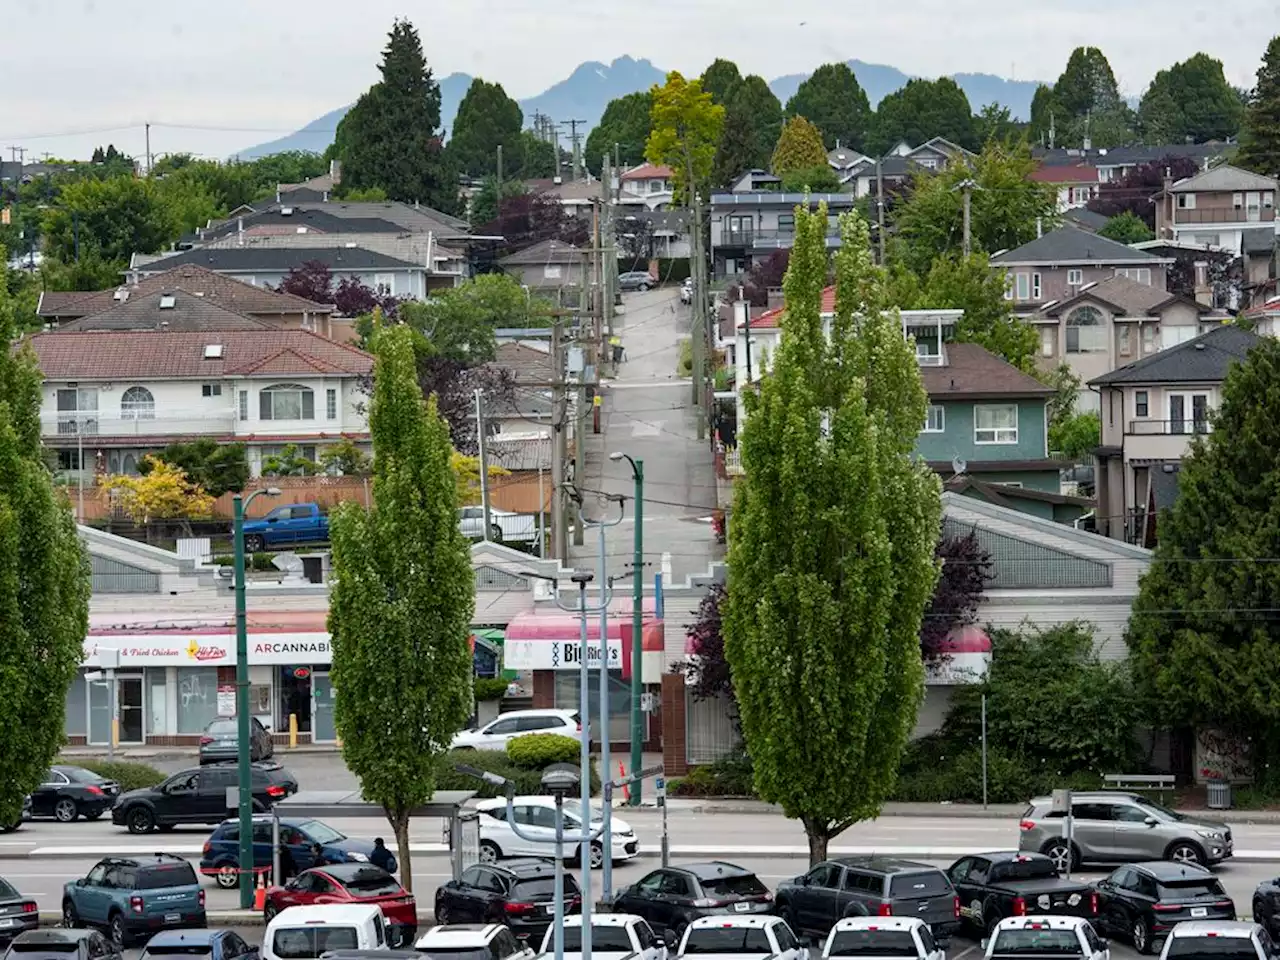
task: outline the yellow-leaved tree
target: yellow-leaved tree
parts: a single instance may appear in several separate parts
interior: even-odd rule
[[[480,482],[480,466],[478,457],[465,455],[455,450],[451,456],[451,464],[457,483],[459,505],[473,505],[478,503],[481,497]],[[509,475],[510,471],[502,467],[490,464],[487,473],[490,481],[496,478]]]
[[[102,486],[116,497],[122,509],[136,523],[143,524],[155,520],[179,519],[184,520],[209,518],[215,499],[198,485],[189,480],[184,470],[149,454],[145,459],[149,462],[150,470],[145,476],[114,475],[103,479]]]

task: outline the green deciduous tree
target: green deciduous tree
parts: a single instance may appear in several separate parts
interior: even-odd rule
[[[1058,125],[1061,119],[1061,111],[1054,100],[1052,86],[1040,83],[1034,92],[1030,109],[1030,122],[1029,133],[1032,140],[1038,144],[1046,146],[1061,144],[1062,127]]]
[[[686,80],[677,70],[668,73],[664,86],[653,86],[649,133],[645,147],[645,158],[651,163],[668,166],[673,172],[673,183],[676,202],[686,202],[690,175],[698,191],[703,191],[710,178],[724,125],[725,108],[713,102],[709,93],[703,92],[700,79]]]
[[[586,165],[596,175],[600,175],[602,158],[607,152],[612,158],[617,144],[617,156],[623,168],[637,165],[644,160],[647,140],[649,135],[653,96],[651,91],[641,91],[611,100],[606,106],[599,123],[591,129],[584,147]]]
[[[807,191],[814,193],[831,193],[840,191],[841,185],[838,177],[835,172],[829,165],[823,165],[806,169],[789,171],[782,176],[780,188],[783,192],[800,193]]]
[[[702,90],[710,95],[714,103],[727,107],[731,97],[743,78],[736,63],[719,57],[710,64],[701,77]]]
[[[712,177],[715,186],[726,186],[744,171],[751,169],[766,169],[782,128],[782,106],[763,79],[756,75],[749,75],[740,82],[732,92],[726,108],[723,132],[717,149]]]
[[[169,444],[159,454],[159,459],[182,469],[188,478],[215,498],[229,492],[242,492],[250,476],[245,446],[241,443],[221,444],[210,438],[203,438],[192,442]],[[146,460],[138,468],[145,475],[151,468],[153,461]]]
[[[41,376],[30,349],[9,349],[18,332],[6,287],[0,288],[0,399],[0,730],[4,731],[3,761],[0,765],[0,825],[19,823],[24,797],[36,788],[64,742],[66,694],[83,658],[83,642],[87,633],[90,577],[88,556],[80,543],[70,506],[56,494],[40,443]],[[6,253],[0,246],[0,263],[5,263]]]
[[[391,199],[425,203],[448,212],[457,206],[457,182],[444,158],[440,127],[440,88],[425,60],[417,30],[406,20],[395,21],[379,68],[383,78],[361,96],[340,122],[335,140],[342,163],[342,182],[347,189],[381,187]]]
[[[728,594],[723,613],[726,651],[758,794],[804,824],[812,864],[826,858],[828,841],[855,822],[876,816],[895,783],[899,759],[915,722],[924,679],[919,636],[922,616],[938,575],[933,550],[942,521],[938,479],[911,455],[928,405],[916,358],[889,306],[881,272],[872,265],[867,225],[855,213],[842,218],[843,243],[836,260],[836,315],[827,338],[819,311],[828,274],[826,206],[813,213],[796,209],[796,235],[785,285],[787,308],[773,370],[751,394],[739,443],[745,476],[739,483],[730,534]]]
[[[1154,238],[1154,234],[1144,221],[1134,213],[1129,211],[1125,211],[1110,218],[1102,228],[1098,231],[1100,235],[1124,244],[1129,244],[1147,241]]]
[[[513,180],[507,180],[501,183],[494,177],[486,177],[479,190],[472,198],[469,216],[470,221],[475,224],[485,224],[497,219],[501,210],[502,201],[510,197],[521,196],[527,192],[523,183]]]
[[[511,174],[521,166],[523,149],[522,134],[523,114],[517,102],[508,96],[500,83],[489,83],[480,78],[474,78],[459,106],[447,147],[452,168],[470,177],[479,178],[496,174],[497,148],[503,147],[505,173]]]
[[[805,117],[797,115],[787,119],[776,142],[770,162],[771,172],[780,177],[796,171],[808,171],[827,166],[827,151],[823,144],[821,133],[815,125]]]
[[[852,70],[844,62],[823,64],[802,83],[786,105],[786,116],[804,116],[818,128],[828,150],[838,145],[856,150],[862,150],[873,116],[869,101]]]
[[[520,155],[520,165],[514,173],[525,179],[551,178],[555,175],[556,163],[556,154],[554,144],[541,138],[531,130],[524,130],[521,135],[518,147]]]
[[[57,204],[46,211],[43,225],[46,255],[65,263],[92,258],[124,266],[133,253],[155,253],[178,237],[179,224],[156,182],[127,175],[100,180],[87,178],[65,185],[60,192]]]
[[[1187,141],[1198,143],[1235,137],[1240,130],[1243,108],[1235,91],[1225,78],[1222,62],[1202,53],[1197,54],[1156,74],[1140,103],[1138,117],[1144,140],[1148,143],[1180,143]]]
[[[409,301],[400,306],[398,318],[427,339],[434,354],[471,364],[484,363],[493,359],[495,348],[494,329],[501,327],[509,328],[537,326],[545,324],[544,302],[530,297],[517,280],[504,274],[481,274],[454,288],[440,292],[426,301]]]
[[[1026,125],[1013,120],[1010,109],[993,102],[983,107],[974,120],[974,135],[977,143],[984,144],[991,140],[1008,141],[1020,135]]]
[[[942,137],[966,149],[975,150],[980,146],[976,138],[971,106],[964,92],[951,78],[942,77],[935,80],[911,79],[905,86],[882,99],[877,107],[866,142],[867,153],[882,155],[902,140],[914,148],[934,137]]]
[[[1280,35],[1270,41],[1257,74],[1255,87],[1250,95],[1245,114],[1237,162],[1242,166],[1268,176],[1277,176],[1280,172]]]
[[[382,805],[398,842],[400,867],[406,888],[413,889],[408,830],[410,813],[433,795],[439,761],[472,711],[472,659],[468,641],[474,602],[474,580],[467,543],[457,524],[457,492],[448,427],[437,413],[434,398],[424,399],[417,382],[412,331],[402,327],[386,327],[374,333],[375,370],[369,420],[374,452],[371,510],[351,501],[338,506],[330,516],[334,574],[328,623],[333,649],[334,718],[345,762],[360,781],[365,798]]]

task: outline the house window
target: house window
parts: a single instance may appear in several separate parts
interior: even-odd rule
[[[1196,208],[1196,195],[1193,193],[1183,193],[1177,195],[1177,206],[1179,209],[1192,210]]]
[[[375,274],[374,281],[374,288],[377,293],[382,296],[392,296],[395,292],[395,274]]]
[[[1010,301],[1014,299],[1014,275],[1006,272],[1005,279],[1005,283],[1004,298]]]
[[[1148,391],[1137,391],[1135,394],[1135,416],[1141,418],[1145,418],[1149,416],[1149,396]]]
[[[1135,282],[1147,285],[1151,285],[1151,275],[1150,268],[1116,268],[1114,272],[1115,276],[1124,277]]]
[[[1015,296],[1017,300],[1021,301],[1029,299],[1030,295],[1030,276],[1025,273],[1018,273],[1016,276],[1016,291]]]
[[[1238,210],[1244,207],[1244,198],[1242,193],[1233,193],[1232,198],[1232,204],[1234,209]]]
[[[337,418],[337,390],[329,387],[326,391],[326,419],[333,420]]]
[[[1090,306],[1077,307],[1067,318],[1067,338],[1066,349],[1068,354],[1075,354],[1099,352],[1106,352],[1106,332],[1101,312]]]
[[[932,158],[922,158],[917,161],[919,165],[927,169],[933,170],[936,169],[937,161]]]
[[[298,458],[315,463],[317,458],[317,445],[293,445],[294,449],[294,455]],[[268,459],[283,457],[288,444],[282,445],[262,445],[261,450],[261,460],[264,464]]]
[[[1041,357],[1051,358],[1056,354],[1057,344],[1057,331],[1056,327],[1045,326],[1040,329],[1041,353]]]
[[[1167,349],[1195,338],[1199,333],[1198,326],[1167,326],[1162,328],[1161,335],[1162,346]]]
[[[98,393],[96,388],[72,388],[58,389],[57,394],[58,428],[57,433],[62,434],[96,434],[98,430]]]
[[[1203,393],[1188,394],[1184,393],[1173,393],[1168,395],[1169,434],[1209,433],[1208,412],[1208,395]]]
[[[546,264],[543,269],[543,275],[544,279],[548,279],[557,280],[561,279],[561,266],[556,264]]]
[[[249,394],[247,390],[240,390],[238,394],[238,412],[239,420],[244,421],[248,421],[249,403]]]
[[[780,232],[794,232],[795,220],[794,214],[779,214],[777,218],[777,227]]]
[[[1143,326],[1142,331],[1142,350],[1144,355],[1160,351],[1160,345],[1158,336],[1160,331],[1156,325],[1152,324]]]
[[[1042,276],[1039,272],[1031,273],[1031,299],[1039,301],[1042,296]]]
[[[1018,440],[1018,408],[1016,404],[1004,405],[975,405],[974,410],[975,433],[974,438],[976,444],[1016,444]]]
[[[57,451],[57,468],[59,472],[80,471],[80,451],[76,446],[68,449],[61,449]]]
[[[206,383],[202,385],[202,396],[206,398],[218,397],[222,396],[222,385],[217,383]]]
[[[1266,209],[1272,209],[1274,206],[1274,193],[1271,191],[1264,192],[1262,197],[1263,203],[1263,207]]]
[[[932,404],[928,406],[926,420],[923,430],[926,433],[942,433],[945,429],[945,415],[944,408],[940,405]]]
[[[1068,269],[1067,274],[1067,282],[1068,286],[1080,286],[1083,282],[1082,270],[1077,268],[1078,269]]]
[[[1216,247],[1220,245],[1220,234],[1196,234],[1192,237],[1193,242],[1201,246]]]
[[[147,388],[140,386],[129,387],[124,393],[121,402],[121,419],[128,420],[155,419],[155,403],[153,395]]]
[[[1118,351],[1120,356],[1131,356],[1132,352],[1132,332],[1130,326],[1126,324],[1118,326]]]
[[[311,389],[295,384],[276,384],[263,389],[260,393],[260,420],[315,420],[314,405],[314,395]]]

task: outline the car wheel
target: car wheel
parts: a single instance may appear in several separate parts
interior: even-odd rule
[[[591,869],[602,869],[604,862],[604,853],[602,845],[598,843],[591,843],[589,856]]]
[[[62,923],[63,927],[71,929],[79,927],[80,921],[78,914],[73,902],[69,899],[63,901],[62,910]]]
[[[217,868],[215,876],[215,881],[218,886],[223,889],[228,890],[234,889],[238,886],[239,880],[238,870],[237,866],[230,864],[223,864]]]
[[[502,853],[498,845],[489,840],[485,840],[481,842],[479,850],[479,859],[481,863],[490,864],[496,863],[501,857]]]
[[[998,924],[1002,918],[1001,917],[994,901],[989,901],[981,906],[980,915],[980,921],[987,937],[992,937]]]
[[[66,823],[73,822],[78,817],[78,807],[74,800],[67,798],[62,798],[55,803],[54,810],[54,816],[60,822]]]
[[[279,912],[277,907],[271,901],[267,901],[264,907],[264,922],[268,924],[272,921]]]
[[[782,919],[797,937],[801,937],[800,931],[797,929],[794,916],[794,912],[789,904],[782,904],[777,907],[779,917]]]
[[[1062,873],[1079,866],[1079,851],[1065,840],[1052,840],[1042,848],[1042,852],[1052,860],[1058,872]]]
[[[434,912],[437,924],[444,925],[451,923],[451,911],[447,904],[437,902]]]
[[[1140,916],[1134,920],[1131,929],[1131,940],[1136,951],[1140,954],[1150,954],[1150,932],[1146,918]]]
[[[121,913],[117,912],[109,917],[108,926],[108,933],[109,937],[114,943],[123,948],[128,945],[128,931]]]
[[[133,834],[143,834],[148,833],[156,827],[154,814],[145,806],[134,806],[126,815],[126,822],[129,832]]]
[[[643,282],[637,286],[638,292],[647,292],[650,288],[648,284]]]
[[[263,551],[265,547],[265,540],[260,535],[252,535],[244,538],[245,551],[249,553],[254,553]]]
[[[1170,846],[1166,852],[1166,859],[1180,863],[1198,866],[1203,866],[1205,861],[1205,855],[1198,845],[1187,841],[1178,841]]]

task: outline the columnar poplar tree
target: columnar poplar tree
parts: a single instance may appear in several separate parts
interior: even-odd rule
[[[349,502],[335,509],[331,521],[334,582],[330,599],[329,629],[332,637],[335,720],[346,764],[359,778],[366,798],[383,806],[397,839],[403,882],[411,888],[412,871],[408,838],[409,814],[433,795],[439,759],[472,711],[472,660],[468,640],[474,601],[474,583],[467,543],[457,525],[457,492],[448,427],[437,413],[434,394],[424,402],[417,380],[412,331],[404,325],[376,329],[372,342],[376,358],[370,420],[374,454],[372,508]]]
[[[80,542],[70,506],[56,495],[40,444],[41,377],[30,349],[11,350],[11,343],[18,333],[12,303],[0,282],[0,729],[3,733],[0,767],[0,825],[19,822],[24,796],[36,788],[64,741],[66,693],[83,658],[83,643],[87,632],[90,585],[89,560]],[[0,263],[6,253],[0,245]]]
[[[882,273],[871,263],[868,226],[855,214],[842,218],[842,247],[836,259],[836,315],[827,338],[819,311],[827,272],[825,203],[814,212],[796,209],[796,235],[784,288],[787,306],[772,372],[747,399],[747,418],[739,440],[744,471],[730,525],[728,593],[724,618],[725,645],[758,794],[804,824],[812,864],[826,858],[828,842],[852,824],[877,815],[896,780],[900,756],[914,725],[925,682],[920,647],[921,620],[939,572],[933,553],[941,522],[940,481],[911,455],[928,404],[915,355],[887,301]]]

